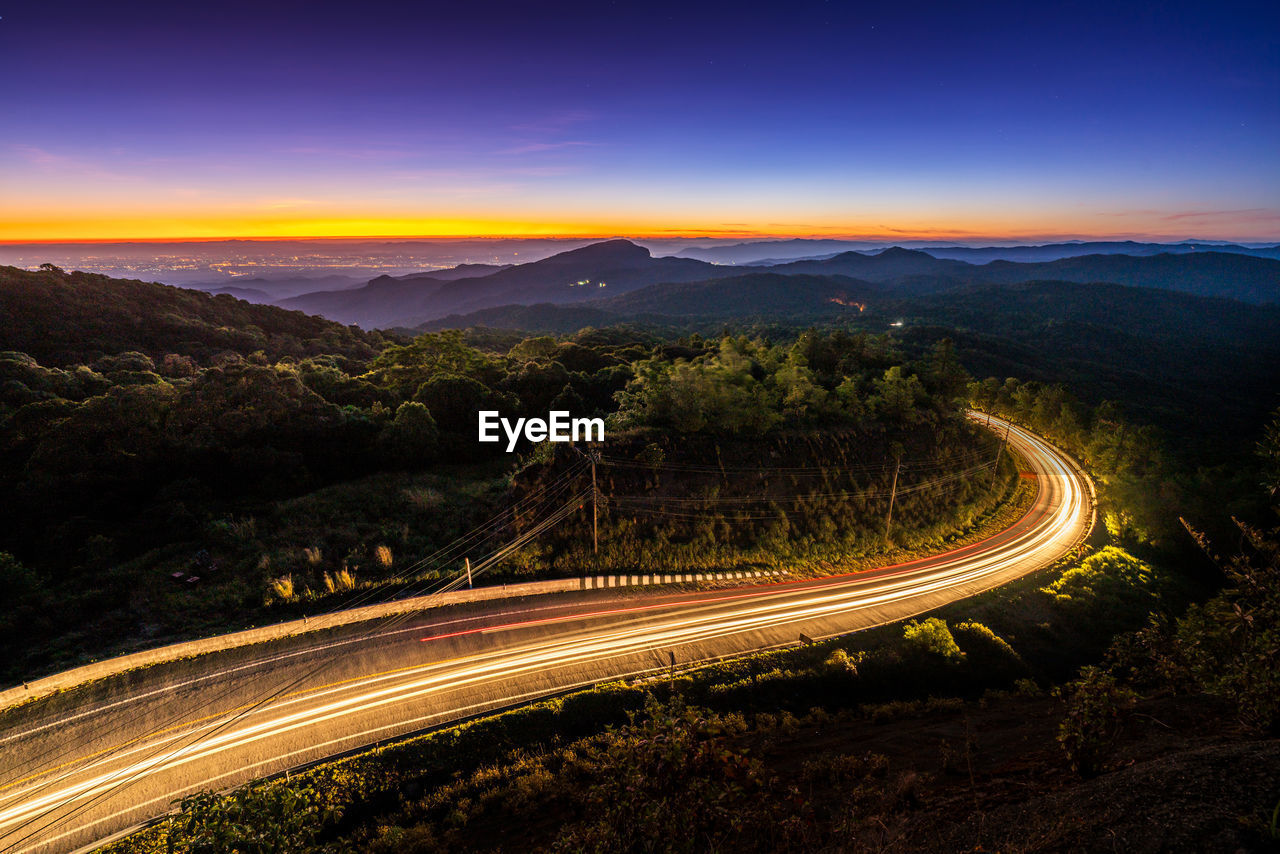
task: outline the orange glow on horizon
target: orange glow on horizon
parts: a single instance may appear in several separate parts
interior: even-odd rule
[[[1121,239],[1182,240],[1188,235],[1157,228],[1105,232],[1089,221],[1066,222],[989,220],[945,228],[931,222],[906,223],[899,227],[853,222],[808,225],[804,228],[787,228],[767,223],[758,225],[690,222],[671,227],[646,218],[597,221],[477,218],[433,219],[406,217],[319,217],[304,219],[178,216],[167,217],[0,218],[0,243],[206,242],[232,239],[256,241],[300,239],[331,240],[385,240],[518,238],[605,239],[621,236],[661,239],[689,238],[754,240],[767,239],[818,238],[883,241],[962,241],[987,240],[1048,242],[1077,239]]]

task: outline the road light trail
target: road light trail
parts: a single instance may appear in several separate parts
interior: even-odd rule
[[[691,662],[781,645],[804,633],[812,638],[843,633],[917,614],[1002,583],[1051,563],[1078,544],[1092,523],[1091,488],[1062,453],[1029,432],[1009,426],[1009,441],[1035,475],[1040,488],[1032,508],[1009,528],[985,540],[936,556],[874,571],[795,582],[699,593],[660,591],[625,597],[575,596],[552,603],[495,603],[449,620],[424,612],[409,627],[352,637],[300,638],[296,649],[246,662],[215,655],[193,661],[184,678],[130,687],[84,703],[51,721],[17,710],[1,719],[0,851],[66,853],[166,811],[174,799],[203,788],[221,788],[441,722],[604,679],[656,670],[654,656],[659,649]],[[278,681],[296,671],[302,681],[292,693],[254,707],[268,676]],[[6,771],[46,755],[54,738],[75,745],[74,754],[12,776]],[[339,651],[330,676],[310,678],[316,662]],[[181,721],[159,733],[147,725],[162,713]],[[230,694],[223,706],[207,710],[215,688]],[[174,713],[192,709],[189,719]]]

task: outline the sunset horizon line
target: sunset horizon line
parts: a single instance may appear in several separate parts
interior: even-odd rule
[[[292,241],[297,242],[344,242],[373,240],[399,242],[478,240],[588,240],[597,241],[620,240],[740,240],[746,242],[805,240],[862,241],[892,243],[896,241],[948,243],[973,243],[977,241],[1003,241],[1007,243],[1127,242],[1177,245],[1189,243],[1220,244],[1280,244],[1280,236],[1203,237],[1132,233],[991,234],[987,233],[946,236],[924,233],[906,233],[887,235],[878,233],[770,232],[753,233],[678,231],[674,232],[514,233],[488,233],[466,232],[442,234],[237,234],[194,236],[164,236],[0,238],[0,246],[79,244],[102,245],[130,243],[146,244]]]

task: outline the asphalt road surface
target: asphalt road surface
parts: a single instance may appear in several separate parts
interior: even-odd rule
[[[649,588],[642,591],[597,590],[490,601],[405,615],[150,667],[63,692],[0,713],[0,852],[64,852],[81,850],[170,810],[177,798],[200,789],[221,789],[404,734],[577,686],[662,669],[672,662],[695,662],[795,642],[801,633],[813,638],[841,634],[912,616],[994,587],[1052,563],[1080,543],[1093,523],[1092,488],[1071,461],[1035,435],[1011,426],[1008,440],[1040,487],[1032,508],[1011,527],[987,539],[934,557],[856,574],[708,591]]]

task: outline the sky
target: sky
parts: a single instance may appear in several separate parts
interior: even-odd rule
[[[96,3],[0,0],[0,241],[301,236],[555,235],[562,236],[824,236],[952,240],[1089,238],[1280,240],[1280,7],[1273,3],[781,3],[340,3]]]

